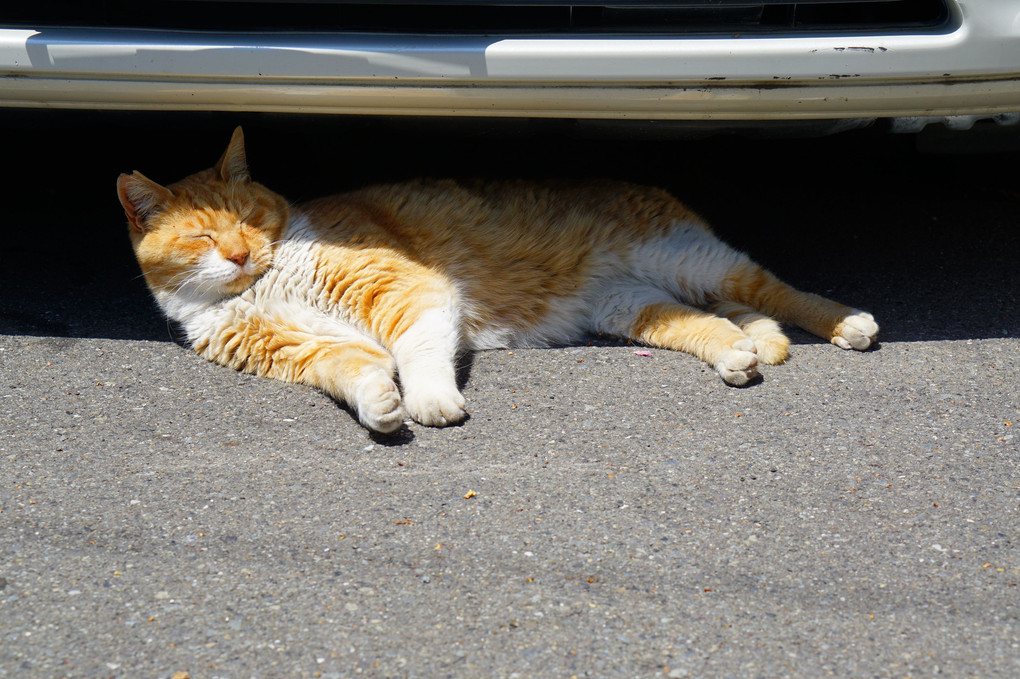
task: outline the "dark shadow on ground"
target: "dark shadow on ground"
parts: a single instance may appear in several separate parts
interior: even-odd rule
[[[1016,166],[1020,155],[934,155],[917,152],[910,137],[864,133],[808,140],[758,140],[728,137],[686,141],[655,136],[597,138],[564,121],[419,121],[339,117],[298,118],[266,115],[45,112],[0,111],[7,134],[4,157],[15,176],[6,182],[6,224],[0,271],[0,334],[175,341],[175,335],[150,298],[133,259],[114,186],[118,173],[138,170],[165,184],[215,163],[235,124],[244,124],[253,177],[296,201],[373,182],[427,175],[499,177],[615,177],[667,187],[711,222],[718,233],[792,284],[873,312],[881,325],[883,342],[993,338],[1020,336],[1020,324],[1014,312],[1020,287],[1014,253],[1020,250],[1020,193],[1008,173],[990,171],[991,166]],[[806,333],[792,333],[795,342],[814,342]]]

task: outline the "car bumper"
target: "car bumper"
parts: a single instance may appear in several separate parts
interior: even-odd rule
[[[997,0],[973,0],[955,3],[950,28],[927,34],[897,35],[637,38],[579,37],[515,38],[362,34],[222,33],[116,29],[0,28],[0,106],[114,109],[195,110],[702,120],[780,120],[928,116],[983,115],[1020,111],[1020,6]]]

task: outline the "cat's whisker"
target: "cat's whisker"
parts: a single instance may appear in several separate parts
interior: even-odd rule
[[[176,293],[181,291],[190,286],[198,279],[198,287],[200,292],[203,284],[207,284],[207,282],[201,280],[202,276],[201,270],[187,270],[170,279],[167,283],[167,287],[170,287]]]
[[[166,281],[165,285],[174,287],[178,290],[183,285],[191,278],[197,275],[197,271],[191,269],[187,269],[172,276]]]

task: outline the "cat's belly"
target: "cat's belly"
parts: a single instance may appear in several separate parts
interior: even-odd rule
[[[469,349],[476,350],[507,348],[541,347],[577,341],[591,332],[590,313],[591,304],[583,295],[556,299],[546,305],[541,315],[531,318],[520,317],[504,322],[495,319],[483,320],[468,312],[465,322],[464,341]]]

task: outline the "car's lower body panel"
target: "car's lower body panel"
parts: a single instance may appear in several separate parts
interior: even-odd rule
[[[440,115],[743,120],[969,115],[1020,111],[1020,7],[1000,0],[957,0],[951,4],[951,20],[938,29],[905,34],[702,36],[511,36],[272,32],[246,33],[97,28],[0,28],[0,106]]]
[[[763,86],[752,83],[724,85],[638,84],[603,85],[564,83],[525,86],[509,83],[474,84],[414,82],[387,85],[376,83],[259,82],[255,83],[13,78],[0,79],[0,106],[140,110],[264,111],[268,112],[408,115],[440,115],[687,120],[779,120],[970,115],[1020,111],[1020,77],[991,80],[949,80],[890,83],[843,82],[809,85],[784,84]]]

